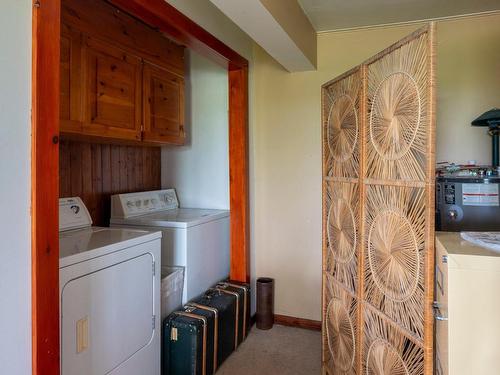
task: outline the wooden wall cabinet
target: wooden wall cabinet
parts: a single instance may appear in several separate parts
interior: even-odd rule
[[[85,95],[85,102],[83,128],[83,133],[88,135],[109,138],[141,141],[141,132],[142,64],[141,59],[127,52],[102,41],[97,40],[91,37],[87,37],[85,42],[84,57],[83,95]]]
[[[65,0],[62,9],[60,69],[61,73],[60,108],[61,134],[75,138],[155,144],[183,144],[185,140],[184,119],[184,48],[170,41],[157,32],[101,0],[89,0],[88,4],[79,0]]]
[[[153,142],[177,144],[183,144],[185,140],[184,117],[184,79],[164,69],[149,63],[145,61],[143,69],[143,104],[144,126],[143,139],[149,142]]]
[[[81,69],[81,34],[64,25],[61,27],[60,70],[60,131],[65,133],[74,134],[80,134],[82,131],[82,106]]]

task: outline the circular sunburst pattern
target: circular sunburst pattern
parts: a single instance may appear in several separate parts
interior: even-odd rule
[[[367,356],[366,375],[409,375],[409,372],[402,358],[395,348],[388,342],[382,339],[377,339],[370,345]]]
[[[375,217],[369,229],[368,244],[368,254],[369,266],[376,285],[386,296],[394,301],[401,302],[406,300],[413,294],[418,283],[419,270],[420,264],[418,245],[417,239],[413,228],[408,219],[399,212],[391,210],[384,210]]]
[[[327,137],[329,149],[334,159],[341,162],[348,160],[352,155],[358,139],[358,118],[354,102],[351,97],[346,94],[342,94],[335,99],[330,108],[330,111],[328,116]]]
[[[370,139],[376,151],[383,159],[390,160],[397,160],[407,153],[412,146],[418,131],[420,125],[421,113],[421,101],[417,84],[413,78],[408,74],[404,72],[397,72],[389,75],[381,81],[374,93],[370,115]]]
[[[344,264],[348,263],[354,255],[356,247],[356,225],[355,216],[348,202],[342,198],[336,198],[332,203],[328,214],[327,225],[327,233],[330,250],[337,261]]]
[[[329,349],[334,361],[335,366],[339,368],[342,371],[349,371],[353,366],[355,358],[355,336],[352,322],[348,312],[339,299],[333,298],[328,305],[326,316],[326,331]]]

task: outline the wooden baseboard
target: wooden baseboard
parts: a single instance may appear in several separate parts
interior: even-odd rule
[[[300,328],[312,330],[321,331],[322,324],[321,321],[312,320],[301,318],[293,317],[282,315],[275,314],[275,324]]]
[[[274,323],[280,325],[288,326],[306,329],[312,330],[321,331],[322,327],[321,321],[312,320],[275,314],[274,319]],[[256,313],[250,317],[250,329],[256,324]]]

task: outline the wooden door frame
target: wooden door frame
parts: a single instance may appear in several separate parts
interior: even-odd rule
[[[33,0],[32,29],[32,157],[31,166],[32,186],[31,190],[32,200],[32,369],[34,375],[58,375],[60,371],[59,302],[59,258],[58,217],[59,177],[59,89],[60,23],[61,0]],[[249,236],[250,232],[249,215],[248,122],[248,61],[240,55],[163,0],[108,0],[113,4],[161,31],[169,37],[227,68],[228,72],[229,104],[229,163],[230,185],[230,244],[231,262],[230,277],[235,280],[248,282],[250,277]]]

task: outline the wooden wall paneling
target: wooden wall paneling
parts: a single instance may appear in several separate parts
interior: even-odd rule
[[[70,195],[81,196],[83,195],[82,172],[82,153],[83,143],[76,143],[68,145],[68,149],[70,154],[70,191]]]
[[[146,190],[156,190],[161,188],[160,176],[161,172],[161,148],[120,145],[111,145],[85,142],[63,139],[60,144],[60,189],[61,197],[80,196],[89,210],[94,224],[107,226],[109,222],[110,208],[110,196],[114,194]]]
[[[148,185],[147,181],[148,182],[152,175],[152,165],[151,154],[152,153],[148,152],[147,148],[143,148],[142,157],[143,163],[143,167],[142,172],[143,170],[143,175],[142,177],[144,186]]]
[[[60,72],[59,68],[60,54],[60,0],[44,0],[34,3],[32,15],[32,128],[31,187],[31,231],[32,323],[32,374],[37,375],[55,375],[60,373],[59,308],[59,271],[58,198],[59,192],[58,181],[59,153],[58,136],[59,128]]]
[[[71,163],[70,158],[69,142],[60,142],[59,161],[59,197],[66,197],[70,195],[71,189],[71,180],[70,171],[71,171],[70,167]]]
[[[95,144],[91,144],[90,146],[92,161],[91,169],[92,173],[92,189],[93,201],[94,217],[100,218],[103,217],[102,208],[103,181],[102,176],[102,164],[103,160],[102,155],[102,149],[101,145]]]
[[[119,157],[118,162],[119,169],[118,172],[119,172],[117,177],[119,180],[119,191],[123,192],[129,190],[128,187],[127,162],[126,164],[127,156],[127,146],[119,146],[118,153]]]
[[[101,145],[101,156],[102,160],[101,164],[102,176],[102,183],[101,206],[101,217],[106,218],[110,218],[110,197],[113,191],[112,186],[111,152],[111,145]]]
[[[91,144],[87,143],[81,143],[81,167],[80,167],[82,186],[82,194],[81,196],[89,210],[92,216],[95,217],[95,202],[93,194],[92,177],[94,172],[92,169],[92,163]]]
[[[158,190],[161,186],[161,149],[156,149],[156,152],[153,153],[151,158],[152,162],[152,170],[151,181],[148,183],[153,186],[158,186]],[[152,189],[147,189],[150,190],[154,190]]]
[[[140,152],[135,152],[134,155],[135,159],[134,163],[137,170],[136,169],[135,178],[135,187],[136,191],[144,191],[143,178],[143,154],[141,149]]]

